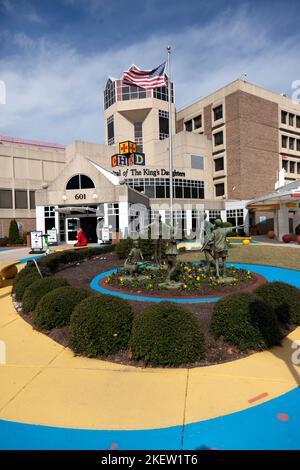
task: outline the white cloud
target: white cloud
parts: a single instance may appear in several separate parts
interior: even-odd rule
[[[273,40],[272,33],[267,26],[256,18],[247,16],[247,10],[243,8],[234,13],[229,10],[204,27],[194,27],[167,35],[153,36],[142,42],[138,41],[132,45],[85,55],[67,45],[50,42],[42,38],[38,42],[27,36],[19,33],[12,38],[12,42],[22,49],[18,56],[0,61],[0,79],[5,81],[7,93],[7,104],[0,107],[0,134],[4,134],[65,143],[78,139],[100,142],[103,140],[102,95],[107,76],[111,75],[117,77],[132,63],[148,68],[161,63],[165,54],[165,45],[169,43],[173,44],[172,65],[178,108],[211,92],[247,72],[249,81],[278,92],[286,92],[290,95],[292,81],[300,78],[300,65],[297,59],[298,55],[297,38],[281,39],[279,44]]]

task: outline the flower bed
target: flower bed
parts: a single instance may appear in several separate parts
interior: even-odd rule
[[[240,269],[230,266],[227,269],[227,276],[225,280],[221,278],[217,279],[206,271],[204,266],[200,264],[184,263],[179,263],[173,278],[178,285],[177,289],[171,289],[173,296],[192,296],[197,294],[197,296],[207,296],[219,294],[228,294],[237,290],[236,287],[243,290],[262,283],[261,277],[247,270]],[[122,269],[108,276],[104,281],[105,286],[112,289],[122,290],[134,293],[146,292],[155,295],[166,296],[170,296],[170,290],[166,285],[166,269],[156,269],[146,266],[140,270],[141,276],[134,277],[130,277],[126,269]]]

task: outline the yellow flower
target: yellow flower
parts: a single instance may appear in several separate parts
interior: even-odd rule
[[[198,275],[196,279],[198,281],[200,281],[200,277]]]
[[[185,290],[187,287],[187,285],[185,283],[183,287]]]

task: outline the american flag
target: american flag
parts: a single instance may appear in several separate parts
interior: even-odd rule
[[[165,74],[165,70],[166,62],[155,68],[151,70],[142,70],[133,64],[127,71],[123,72],[122,79],[124,84],[135,85],[145,89],[152,89],[162,87],[167,85]]]

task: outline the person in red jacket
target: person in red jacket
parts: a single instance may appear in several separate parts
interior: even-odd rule
[[[86,246],[87,244],[87,239],[82,229],[83,228],[80,228],[77,235],[77,242],[74,246],[80,247],[81,246]]]

